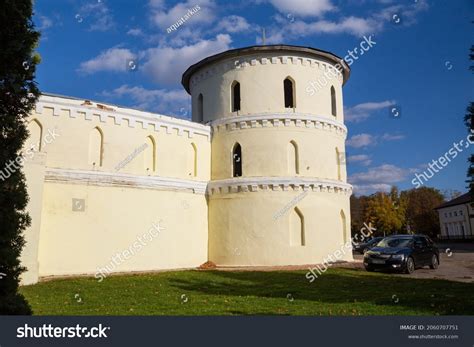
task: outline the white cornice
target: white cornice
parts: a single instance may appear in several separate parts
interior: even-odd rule
[[[167,133],[171,133],[173,129],[177,129],[177,134],[181,135],[186,131],[190,139],[195,134],[206,136],[210,141],[210,128],[209,126],[185,120],[157,114],[101,103],[91,102],[91,105],[83,105],[86,100],[46,95],[42,95],[36,105],[36,114],[42,114],[45,106],[53,109],[53,116],[59,116],[62,110],[68,110],[70,118],[74,118],[81,116],[88,120],[93,120],[93,115],[97,115],[101,122],[105,122],[108,117],[113,118],[116,125],[121,125],[123,120],[128,120],[128,127],[135,128],[140,122],[143,129],[153,127],[155,131],[159,131],[161,127],[164,127]],[[97,104],[105,107],[104,109],[98,108]]]
[[[334,67],[335,63],[330,61],[323,57],[317,59],[296,55],[281,54],[277,52],[258,53],[252,55],[229,58],[201,68],[197,71],[193,73],[190,79],[190,89],[201,82],[217,74],[217,73],[221,74],[226,71],[233,70],[251,69],[263,65],[299,65],[307,67],[311,69],[319,70],[323,73],[327,71],[331,71],[331,75],[336,77],[339,82],[343,84],[344,80],[342,73]],[[313,71],[309,70],[308,73],[313,73]]]
[[[111,172],[91,171],[81,170],[63,169],[47,168],[45,175],[45,182],[58,183],[64,183],[90,185],[112,187],[122,187],[167,190],[175,190],[190,191],[199,194],[205,194],[206,190],[207,182],[155,176],[142,176]]]
[[[296,191],[300,190],[304,191],[325,192],[352,194],[352,186],[349,184],[342,181],[301,177],[251,177],[249,178],[236,178],[212,181],[209,182],[207,190],[209,195],[228,193],[245,192],[253,192],[262,190],[283,191],[291,190]]]
[[[218,119],[208,123],[214,131],[218,131],[222,129],[231,130],[244,129],[260,127],[284,127],[293,126],[302,128],[319,129],[334,132],[345,137],[347,134],[347,129],[344,124],[335,120],[322,116],[303,113],[266,113],[229,117]]]

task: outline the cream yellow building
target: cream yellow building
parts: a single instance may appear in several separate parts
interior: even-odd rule
[[[280,46],[256,46],[228,51],[207,58],[192,66],[183,74],[182,83],[192,98],[192,121],[185,120],[74,98],[42,95],[29,121],[30,137],[26,144],[25,169],[30,197],[28,209],[33,221],[25,236],[27,242],[21,260],[28,270],[23,277],[23,284],[34,283],[47,276],[90,274],[102,281],[111,272],[146,271],[195,267],[209,260],[221,266],[292,265],[321,263],[323,259],[350,240],[350,219],[349,198],[352,190],[346,179],[344,144],[347,132],[343,116],[342,86],[349,76],[349,67],[333,54],[312,48]],[[308,93],[308,84],[320,80],[322,88],[315,93]],[[346,254],[343,259],[351,261],[352,255]]]

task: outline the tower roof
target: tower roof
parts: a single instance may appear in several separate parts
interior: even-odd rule
[[[258,53],[286,52],[291,53],[306,53],[319,58],[324,58],[336,64],[339,62],[343,69],[343,84],[347,81],[350,75],[350,67],[343,59],[332,53],[318,49],[310,47],[287,45],[265,45],[263,46],[253,46],[234,49],[223,52],[207,57],[192,65],[183,73],[181,82],[186,91],[190,94],[189,84],[191,76],[199,69],[209,64],[217,62],[226,59],[235,57],[235,58],[247,55]]]

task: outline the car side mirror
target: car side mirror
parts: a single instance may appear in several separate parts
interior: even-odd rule
[[[416,249],[420,249],[424,247],[423,246],[421,243],[415,243],[415,247]]]

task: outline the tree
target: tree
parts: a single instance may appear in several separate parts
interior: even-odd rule
[[[369,197],[365,218],[372,223],[376,229],[375,235],[385,235],[396,234],[402,232],[404,224],[404,214],[405,210],[404,203],[401,201],[396,187],[393,186],[390,193],[378,192]]]
[[[469,106],[467,108],[467,112],[464,119],[466,127],[469,129],[469,135],[470,141],[474,141],[474,102],[470,102]],[[467,173],[467,179],[466,183],[468,183],[468,187],[471,194],[471,201],[474,201],[474,154],[471,154],[468,159],[469,166]],[[471,57],[472,60],[472,54]]]
[[[353,236],[359,233],[361,229],[367,221],[365,219],[366,211],[369,199],[370,198],[366,196],[362,196],[358,197],[353,195],[350,197],[351,215],[351,232]]]
[[[468,160],[469,165],[467,173],[467,182],[471,197],[471,204],[474,203],[474,154],[471,154]],[[467,112],[465,116],[464,121],[466,126],[469,130],[469,137],[472,142],[474,139],[474,102],[470,102],[469,106],[467,108]],[[474,45],[471,45],[469,57],[470,61],[474,61]],[[474,73],[474,64],[469,67]]]
[[[36,65],[39,61],[39,56],[33,53],[39,38],[39,33],[35,31],[32,21],[32,0],[3,0],[0,5],[0,22],[2,27],[0,34],[0,169],[11,167],[12,162],[19,161],[24,143],[28,136],[25,121],[35,104],[39,95],[39,91],[34,80],[35,76]],[[0,275],[0,314],[31,314],[31,309],[23,296],[18,291],[20,276],[25,269],[20,265],[20,255],[24,242],[23,233],[30,222],[30,218],[25,210],[28,200],[24,175],[21,170],[13,170],[8,178],[1,176],[0,183]]]
[[[436,189],[428,187],[422,187],[402,192],[402,197],[407,202],[405,217],[411,231],[415,233],[425,234],[435,238],[440,230],[438,213],[434,209],[444,201],[444,198],[440,191]]]

